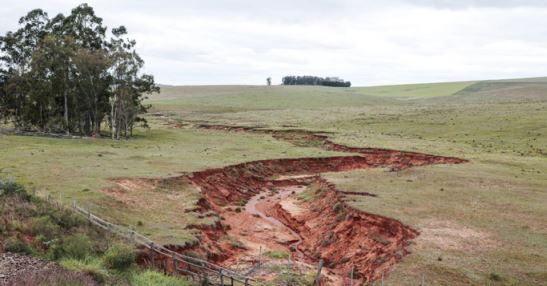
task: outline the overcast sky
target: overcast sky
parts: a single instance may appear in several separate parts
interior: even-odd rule
[[[547,76],[547,0],[387,0],[379,1],[357,0],[282,0],[270,1],[248,0],[145,1],[131,0],[88,1],[109,28],[124,24],[137,42],[137,49],[146,62],[145,71],[154,74],[157,82],[167,84],[264,84],[266,77],[271,76],[276,84],[285,75],[299,75],[338,76],[351,81],[355,85],[367,85]],[[68,14],[71,8],[83,2],[66,0],[2,0],[0,7],[0,33],[17,29],[18,18],[33,8],[42,8],[52,16],[58,13]]]

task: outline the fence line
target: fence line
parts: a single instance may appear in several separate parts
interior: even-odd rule
[[[171,259],[174,274],[185,273],[189,275],[193,278],[197,278],[203,281],[205,285],[233,285],[237,283],[247,286],[252,286],[253,279],[228,269],[198,258],[186,256],[166,248],[147,237],[131,229],[111,223],[105,220],[100,218],[73,202],[72,207],[75,211],[87,219],[91,223],[101,228],[116,234],[129,240],[134,243],[144,247],[154,252],[163,256],[162,263],[163,268],[166,269],[166,259]],[[178,268],[185,265],[187,268]]]

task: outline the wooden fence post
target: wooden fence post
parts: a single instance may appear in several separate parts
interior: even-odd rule
[[[324,262],[323,259],[321,259],[319,264],[318,269],[316,276],[314,285],[317,286],[321,285],[320,284],[320,278],[321,272],[323,265]]]
[[[262,246],[260,246],[259,251],[259,255],[258,262],[259,268],[261,264],[262,252]]]
[[[173,262],[173,269],[174,275],[177,275],[178,274],[177,261],[175,256],[174,255],[172,256]]]
[[[222,268],[219,272],[220,280],[221,285],[220,283],[220,285],[224,286],[224,279],[222,271]]]
[[[204,277],[203,285],[204,284],[206,286],[210,285],[209,284],[208,274],[206,273]]]
[[[154,267],[155,267],[155,252],[152,248],[151,255],[151,266]]]

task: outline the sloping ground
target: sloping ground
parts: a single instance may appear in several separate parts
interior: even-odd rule
[[[219,125],[200,124],[195,126],[197,128],[219,130],[234,132],[246,132],[262,134],[269,134],[279,140],[287,141],[298,146],[304,146],[320,148],[325,150],[352,153],[359,153],[371,160],[376,160],[377,163],[388,165],[394,170],[399,170],[410,167],[430,164],[447,163],[459,163],[467,161],[457,158],[451,157],[437,156],[414,152],[365,147],[352,147],[335,143],[330,140],[328,136],[309,131],[296,129],[292,130],[275,130],[256,127],[247,127]]]
[[[276,159],[255,161],[196,172],[177,178],[169,178],[163,183],[161,179],[147,180],[154,185],[189,180],[201,190],[202,198],[198,200],[199,210],[204,216],[221,218],[212,224],[188,226],[200,231],[199,241],[185,245],[168,245],[171,249],[185,253],[191,252],[204,257],[213,262],[228,265],[255,251],[250,243],[264,245],[273,249],[283,249],[302,254],[304,262],[314,265],[322,258],[337,284],[344,280],[348,271],[355,265],[355,278],[365,282],[377,279],[408,252],[406,248],[409,242],[418,232],[393,219],[363,212],[352,208],[344,202],[344,194],[337,191],[334,185],[317,176],[321,173],[371,168],[385,168],[396,170],[432,164],[457,164],[467,162],[461,159],[385,149],[349,147],[331,142],[327,136],[301,131],[279,131],[249,128],[218,126],[198,126],[202,128],[217,129],[240,132],[254,132],[272,134],[275,138],[301,145],[309,145],[330,150],[354,153],[359,155],[316,158]],[[287,227],[270,232],[259,230],[260,234],[256,235],[245,226],[259,223],[259,218],[246,210],[242,212],[240,206],[248,205],[251,198],[284,191],[312,184],[320,185],[309,202],[299,204],[300,211],[294,214],[283,207],[286,198],[295,199],[289,195],[263,207],[263,212]],[[151,259],[144,256],[140,260],[145,263]],[[279,240],[280,236],[288,237],[283,241]],[[155,261],[159,266],[160,261],[156,256]],[[126,188],[132,184],[125,182]],[[165,265],[168,269],[173,266]]]
[[[294,217],[277,205],[268,213],[301,235],[304,241],[297,248],[305,253],[307,260],[315,264],[322,258],[334,272],[341,276],[350,271],[352,265],[356,266],[356,272],[363,281],[371,281],[376,279],[392,265],[406,254],[406,246],[409,240],[416,236],[417,232],[395,220],[355,210],[346,205],[342,199],[343,195],[337,192],[335,186],[317,178],[322,185],[321,190],[309,204],[303,206],[304,214]],[[246,203],[251,197],[269,190],[284,187],[310,184],[312,182],[301,179],[290,179],[274,180],[278,177],[308,175],[349,170],[382,167],[401,169],[435,163],[464,163],[460,159],[394,151],[382,150],[375,153],[367,149],[368,154],[359,156],[266,160],[251,162],[193,173],[190,178],[201,189],[203,197],[200,203],[204,211],[213,210],[224,216],[229,216],[231,212],[225,211],[224,206]],[[208,256],[217,257],[236,255],[233,250],[219,247],[219,253]]]
[[[353,88],[364,94],[378,96],[398,97],[405,98],[425,98],[441,96],[449,96],[475,83],[476,82],[449,82],[445,83],[435,83],[413,84],[382,86],[359,87]]]
[[[452,101],[456,100],[460,103],[503,102],[542,101],[547,100],[547,83],[544,78],[536,78],[532,79],[509,80],[491,81],[481,81],[468,86],[459,91],[450,97],[445,100]]]
[[[345,203],[343,194],[337,191],[335,186],[319,178],[320,186],[313,199],[300,207],[307,210],[295,215],[279,203],[271,210],[271,215],[279,219],[292,229],[296,230],[302,238],[302,242],[298,247],[309,257],[316,259],[321,258],[326,262],[327,267],[333,269],[341,277],[350,272],[355,265],[354,277],[362,282],[368,282],[379,278],[383,272],[387,274],[388,269],[408,253],[407,248],[409,241],[417,236],[418,232],[396,220],[360,211],[352,208]]]

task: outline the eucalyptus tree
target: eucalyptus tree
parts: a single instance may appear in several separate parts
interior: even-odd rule
[[[63,129],[68,135],[73,127],[69,118],[69,110],[71,106],[73,110],[77,105],[76,98],[70,92],[72,84],[70,76],[72,63],[72,59],[76,52],[77,47],[70,36],[62,36],[51,34],[43,39],[32,56],[32,61],[31,80],[33,88],[31,92],[32,102],[37,106],[37,110],[40,118],[38,126],[44,129],[47,125],[48,129]],[[62,114],[58,104],[57,102],[62,102]],[[63,118],[63,124],[59,124],[61,118]]]
[[[109,98],[111,94],[109,89],[112,78],[108,71],[112,61],[108,54],[108,51],[102,49],[94,50],[79,48],[73,56],[74,74],[73,72],[74,83],[79,95],[80,105],[79,113],[81,118],[80,122],[85,122],[83,127],[84,133],[96,136],[100,136],[101,123],[106,116],[109,104]]]
[[[4,121],[4,124],[7,124],[10,117],[13,101],[9,98],[9,94],[6,91],[6,83],[7,79],[6,72],[0,65],[0,121]]]
[[[141,123],[146,126],[146,121],[139,116],[149,108],[142,103],[148,93],[159,91],[152,76],[141,73],[144,62],[135,49],[135,41],[126,38],[127,30],[123,26],[114,29],[109,33],[101,18],[96,15],[92,7],[84,3],[74,8],[69,15],[58,14],[50,20],[45,12],[39,9],[33,10],[19,20],[20,27],[17,31],[6,33],[0,40],[0,119],[14,122],[17,128],[30,128],[48,131],[100,136],[102,123],[107,122],[113,139],[131,136],[134,125]]]
[[[140,56],[136,53],[135,49],[136,41],[125,38],[127,31],[123,25],[112,30],[113,36],[109,44],[109,48],[112,61],[112,95],[110,98],[110,111],[109,120],[112,139],[118,139],[123,135],[124,137],[131,136],[134,125],[138,122],[142,123],[146,125],[146,121],[138,115],[145,113],[149,107],[144,105],[142,101],[145,99],[145,95],[154,92],[158,92],[159,88],[155,85],[153,76],[149,75],[139,75],[139,71],[143,67],[144,62]]]
[[[40,9],[34,9],[19,19],[20,28],[14,32],[9,32],[4,36],[0,38],[0,50],[2,53],[0,60],[3,64],[6,70],[5,74],[6,76],[4,87],[6,92],[13,101],[13,110],[9,115],[13,117],[15,125],[22,127],[27,124],[27,117],[32,114],[31,109],[29,106],[30,102],[28,93],[31,89],[29,83],[29,73],[31,66],[31,61],[32,55],[38,44],[47,34],[47,27],[49,24],[49,19],[46,12]]]

